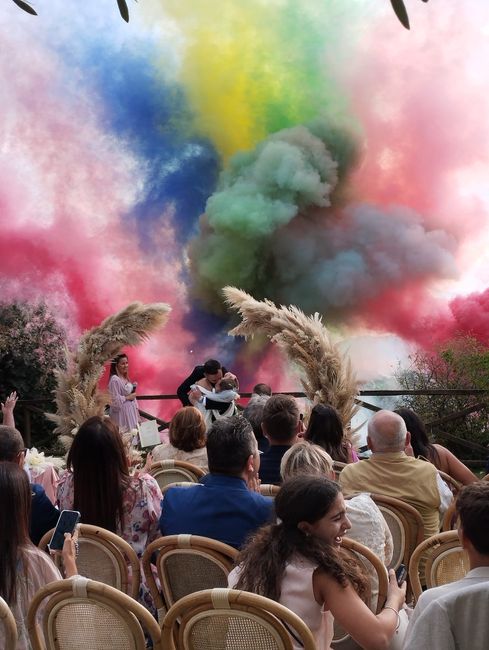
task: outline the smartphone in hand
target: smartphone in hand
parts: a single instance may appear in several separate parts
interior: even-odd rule
[[[50,550],[62,550],[65,538],[64,537],[65,533],[70,533],[72,536],[80,518],[80,511],[63,510],[60,515],[51,539],[48,545]]]
[[[400,564],[398,568],[396,569],[395,573],[397,582],[400,587],[405,580],[406,580],[407,574],[406,566],[404,564]]]

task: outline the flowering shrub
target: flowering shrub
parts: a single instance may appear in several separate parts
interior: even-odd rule
[[[21,399],[52,398],[52,392],[56,385],[54,368],[65,368],[65,357],[66,333],[50,312],[45,304],[32,305],[25,303],[0,304],[0,397],[2,401],[12,390],[16,390]],[[32,414],[32,443],[40,448],[54,450],[57,436],[52,436],[53,425],[47,421],[43,414]],[[16,421],[21,432],[23,427],[19,405],[16,410]],[[36,405],[44,411],[54,411],[53,405],[47,403]]]

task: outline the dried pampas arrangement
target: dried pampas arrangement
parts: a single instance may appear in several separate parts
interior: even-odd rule
[[[345,427],[348,427],[353,416],[358,410],[355,400],[358,390],[358,383],[349,362],[332,341],[318,313],[308,318],[301,310],[294,306],[286,307],[278,307],[270,300],[258,301],[245,292],[234,287],[227,286],[223,290],[227,304],[241,315],[242,322],[228,333],[232,335],[250,337],[259,332],[263,333],[284,350],[290,361],[300,366],[306,376],[300,378],[306,397],[314,404],[318,403],[329,404],[337,409]]]
[[[106,318],[100,325],[86,332],[82,337],[75,353],[66,350],[67,366],[66,371],[56,370],[57,384],[55,395],[57,410],[56,414],[45,414],[48,418],[56,423],[55,431],[66,448],[69,448],[78,428],[87,418],[97,415],[103,415],[104,409],[109,400],[108,395],[98,390],[98,383],[104,371],[104,364],[118,354],[124,346],[135,346],[147,339],[151,333],[165,325],[172,307],[164,303],[145,304],[135,301],[119,312]]]

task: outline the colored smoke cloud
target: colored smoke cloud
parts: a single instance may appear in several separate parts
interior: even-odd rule
[[[339,155],[338,138],[329,137],[335,132],[317,121],[311,128],[296,127],[278,132],[246,154],[240,153],[230,161],[229,169],[222,174],[219,190],[208,201],[200,237],[192,242],[191,253],[197,293],[207,305],[218,310],[222,303],[220,291],[225,284],[233,284],[260,298],[268,298],[284,304],[295,304],[307,312],[319,311],[330,321],[341,323],[350,316],[359,316],[368,303],[394,285],[400,292],[414,282],[451,277],[457,273],[454,256],[455,240],[442,230],[430,230],[424,226],[421,216],[405,208],[394,207],[383,210],[375,206],[356,203],[343,207],[344,198],[341,193],[335,200],[338,166],[333,157],[335,150]],[[342,161],[340,178],[347,177],[355,156],[350,152],[348,163]],[[349,152],[355,149],[350,139]],[[347,139],[343,131],[343,144]]]

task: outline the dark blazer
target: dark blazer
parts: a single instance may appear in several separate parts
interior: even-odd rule
[[[274,514],[273,499],[249,490],[244,480],[238,477],[209,474],[201,479],[200,483],[188,488],[178,487],[170,488],[166,493],[162,502],[162,512],[159,525],[162,535],[185,534],[199,535],[215,539],[237,548],[241,547],[249,535],[262,525],[271,521]]]
[[[291,445],[270,445],[267,451],[260,455],[260,464],[259,475],[260,479],[263,484],[273,484],[280,485],[282,481],[280,473],[280,467],[282,458],[286,452],[290,449]]]
[[[47,496],[43,487],[37,484],[31,484],[32,497],[31,510],[31,517],[29,535],[33,544],[37,546],[40,540],[45,533],[56,526],[60,514],[59,510],[55,507]]]
[[[197,365],[192,372],[181,384],[177,389],[177,395],[181,402],[183,406],[190,406],[191,404],[188,398],[188,394],[191,389],[191,385],[204,378],[204,365]],[[222,367],[223,376],[227,372],[228,372],[226,368]],[[223,403],[219,403],[221,407]],[[208,407],[211,408],[216,408],[214,407]]]

